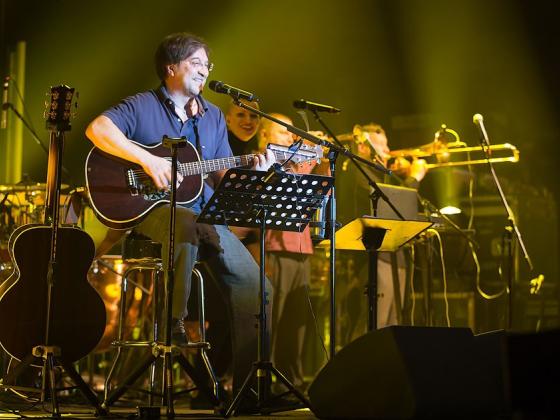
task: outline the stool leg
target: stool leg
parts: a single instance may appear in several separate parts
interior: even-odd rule
[[[205,319],[205,297],[204,280],[202,274],[197,267],[193,268],[193,273],[197,278],[199,283],[198,294],[198,304],[199,326],[199,331],[202,342],[206,342]],[[203,346],[200,350],[202,359],[213,385],[214,395],[218,401],[220,400],[218,380],[212,367],[205,349]]]
[[[158,319],[160,302],[159,301],[159,288],[160,270],[155,270],[152,274],[153,293],[152,308],[153,306],[152,315],[152,340],[154,343],[159,341],[159,326]],[[156,376],[156,361],[150,366],[149,379],[149,405],[153,407],[154,400],[153,396],[154,392]]]
[[[192,272],[197,278],[199,283],[198,298],[198,305],[199,327],[199,332],[202,342],[206,342],[205,321],[205,297],[203,276],[202,275],[198,268],[194,267]]]
[[[105,381],[104,400],[102,407],[106,408],[120,397],[126,390],[130,386],[141,376],[144,370],[149,369],[150,377],[150,390],[149,397],[151,406],[153,402],[153,381],[155,377],[153,367],[158,356],[151,354],[144,360],[137,370],[127,376],[122,385],[111,393],[110,392],[112,378],[122,354],[122,347],[137,347],[132,343],[124,342],[124,330],[126,315],[128,311],[126,295],[128,291],[129,282],[140,288],[145,293],[150,293],[143,285],[137,284],[128,278],[133,271],[151,270],[152,274],[152,281],[156,281],[155,275],[161,271],[161,265],[137,265],[126,270],[122,277],[121,288],[121,294],[119,311],[119,315],[117,344],[117,353],[113,361],[112,365]],[[150,346],[157,341],[157,319],[154,328],[154,335],[152,342],[138,343],[141,346]],[[157,308],[153,311],[156,317],[158,312]]]
[[[123,336],[123,325],[126,313],[126,295],[128,287],[128,276],[131,270],[127,270],[122,277],[121,284],[121,293],[119,305],[119,316],[117,340],[122,342]],[[110,388],[110,384],[114,371],[121,356],[122,351],[122,347],[118,345],[117,349],[117,353],[114,359],[108,374],[105,380],[104,393],[104,406],[109,394]]]

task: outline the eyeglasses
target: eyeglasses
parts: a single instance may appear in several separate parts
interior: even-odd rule
[[[188,60],[189,64],[191,64],[196,70],[200,70],[202,67],[206,67],[207,71],[210,72],[212,71],[214,67],[214,63],[204,63],[199,59],[195,58],[195,59]]]

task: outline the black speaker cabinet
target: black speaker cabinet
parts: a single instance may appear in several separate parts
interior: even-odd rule
[[[400,419],[425,418],[490,418],[505,412],[505,402],[500,353],[501,338],[497,336],[487,336],[482,340],[475,339],[469,328],[412,327],[394,326],[370,332],[349,344],[323,367],[308,390],[313,412],[317,417],[326,419],[335,418]]]
[[[558,402],[560,394],[560,328],[536,333],[508,333],[506,342],[505,361],[507,389],[512,403],[512,412],[517,413],[524,413],[527,418],[550,419],[559,417]]]

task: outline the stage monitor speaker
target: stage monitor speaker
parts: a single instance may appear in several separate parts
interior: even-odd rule
[[[536,418],[541,419],[558,418],[558,400],[560,393],[560,328],[536,333],[508,333],[506,345],[506,369],[508,389],[512,404],[512,412],[525,414],[525,418]]]
[[[491,418],[504,412],[505,399],[498,345],[500,339],[486,339],[483,346],[475,338],[469,328],[412,327],[394,326],[370,332],[349,344],[324,366],[308,389],[313,412],[321,419],[340,418],[396,419],[431,418]],[[491,352],[486,351],[485,347],[491,347]]]

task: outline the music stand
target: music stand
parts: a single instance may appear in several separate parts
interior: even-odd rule
[[[267,414],[279,411],[286,411],[286,407],[275,407],[269,403],[274,401],[275,396],[270,399],[270,374],[272,373],[289,389],[288,393],[292,393],[306,406],[310,408],[310,404],[303,394],[295,388],[285,376],[275,368],[270,360],[270,350],[267,345],[266,307],[267,303],[265,288],[265,237],[266,229],[303,232],[316,210],[322,206],[323,200],[333,185],[333,177],[314,175],[304,175],[285,173],[273,168],[268,172],[240,169],[231,169],[226,173],[217,189],[197,219],[198,223],[216,224],[260,228],[260,274],[258,328],[258,360],[254,362],[251,370],[225,414],[226,418],[236,412],[238,405],[251,389],[253,375],[257,377],[257,412]]]
[[[395,252],[406,243],[431,226],[433,222],[405,220],[383,219],[370,216],[365,216],[355,219],[340,229],[337,233],[336,249],[347,250],[369,251],[368,282],[367,292],[368,298],[368,328],[371,332],[377,328],[377,259],[378,252],[383,251]],[[324,240],[319,246],[326,246],[329,242]]]

